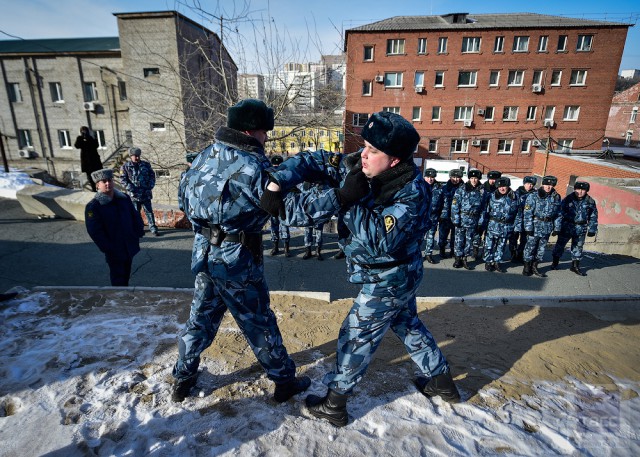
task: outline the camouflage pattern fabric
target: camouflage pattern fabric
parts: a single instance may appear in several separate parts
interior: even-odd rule
[[[324,224],[320,224],[313,227],[305,227],[304,234],[304,247],[312,247],[315,242],[316,249],[322,249],[323,243],[323,230]]]
[[[523,253],[526,242],[526,236],[524,228],[524,208],[527,196],[531,193],[536,192],[535,186],[528,193],[523,186],[519,186],[515,193],[518,200],[518,209],[514,223],[514,229],[509,239],[509,247],[520,255]]]
[[[152,200],[152,189],[155,187],[156,179],[155,173],[148,161],[142,161],[135,163],[128,161],[122,165],[120,172],[121,176],[121,184],[133,201],[144,202]]]
[[[442,194],[443,184],[436,181],[431,186],[431,201],[429,211],[429,216],[430,224],[425,237],[425,242],[424,255],[430,255],[435,246],[435,236],[437,228],[438,228],[439,220],[442,210],[443,200]]]
[[[523,258],[526,262],[533,261],[542,261],[544,256],[546,245],[550,236],[553,231],[560,231],[562,219],[562,214],[560,210],[561,198],[554,188],[548,194],[541,188],[534,192],[529,194],[526,199],[523,211],[524,226],[525,232],[533,232],[533,235],[528,235],[524,251]]]
[[[446,248],[447,241],[450,235],[450,244],[452,250],[455,244],[455,228],[451,219],[451,207],[453,199],[453,196],[459,187],[465,183],[461,181],[458,185],[454,185],[449,179],[444,185],[442,191],[442,200],[443,198],[442,210],[439,221],[439,248]]]
[[[486,228],[483,258],[485,262],[494,262],[499,263],[502,259],[505,246],[508,239],[513,231],[513,226],[519,205],[519,201],[517,195],[510,188],[505,195],[501,194],[497,190],[491,193],[484,210],[480,219],[480,225]]]
[[[290,228],[285,224],[280,222],[279,218],[275,217],[270,217],[270,224],[271,242],[275,243],[282,239],[285,243],[286,242],[290,241]]]
[[[598,212],[595,200],[588,195],[581,199],[577,198],[576,194],[572,193],[563,200],[561,205],[562,219],[562,227],[555,246],[552,255],[556,257],[561,257],[569,240],[571,240],[571,252],[572,260],[581,260],[583,252],[583,247],[587,233],[597,233],[598,225]]]
[[[484,197],[484,189],[482,185],[478,184],[475,188],[468,182],[457,188],[454,194],[451,205],[451,221],[455,227],[454,246],[454,252],[456,256],[469,256],[472,254],[473,242],[476,232],[483,205]]]

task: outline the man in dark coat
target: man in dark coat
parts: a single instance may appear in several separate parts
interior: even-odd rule
[[[85,207],[85,220],[87,231],[94,242],[105,255],[110,271],[111,286],[128,286],[133,258],[140,250],[139,240],[144,234],[144,227],[140,214],[135,208],[127,195],[115,189],[113,181],[113,171],[109,169],[103,169],[94,172],[92,177],[96,183],[98,190],[94,198]]]
[[[86,173],[87,179],[91,187],[93,192],[96,192],[96,185],[91,175],[95,171],[100,170],[103,166],[99,155],[97,149],[99,145],[97,139],[90,134],[88,127],[84,126],[80,128],[80,134],[75,140],[74,147],[81,150],[80,154],[81,164],[81,171]]]

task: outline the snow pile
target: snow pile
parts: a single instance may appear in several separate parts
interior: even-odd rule
[[[8,173],[0,170],[0,197],[12,199],[16,199],[16,191],[21,189],[29,185],[35,184],[27,173],[16,171],[9,171]]]

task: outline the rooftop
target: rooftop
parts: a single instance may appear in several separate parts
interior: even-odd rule
[[[119,52],[120,48],[119,37],[93,37],[91,38],[69,38],[47,39],[11,40],[0,40],[0,55],[13,54],[25,55],[42,54],[78,53],[101,52]]]

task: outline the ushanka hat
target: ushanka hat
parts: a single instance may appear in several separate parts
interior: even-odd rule
[[[463,176],[463,174],[462,170],[458,169],[453,169],[449,171],[449,177],[453,177],[462,178]]]
[[[129,150],[129,156],[136,156],[140,157],[141,155],[141,149],[137,147],[130,147]]]
[[[388,155],[394,157],[404,160],[412,156],[421,138],[413,126],[413,125],[401,116],[391,112],[379,112],[373,114],[367,121],[361,132],[361,137],[377,149],[382,151]]]
[[[537,182],[537,177],[533,176],[525,176],[523,180],[523,184],[530,183],[534,185],[535,186]]]
[[[501,177],[502,173],[499,171],[489,171],[487,175],[487,178],[490,179],[498,179]]]
[[[433,168],[428,168],[424,170],[424,176],[427,177],[436,178],[437,176],[437,170],[436,170]]]
[[[576,181],[574,185],[574,190],[584,190],[588,192],[590,189],[590,184],[587,182]]]
[[[100,169],[102,170],[98,170],[91,173],[91,176],[94,182],[98,182],[104,180],[109,180],[113,179],[113,170],[111,169]]]
[[[555,186],[557,183],[557,178],[554,176],[544,176],[542,180],[542,185],[548,185]]]
[[[273,109],[267,106],[263,101],[255,99],[245,99],[227,109],[227,127],[240,131],[263,130],[272,130],[274,126],[274,113]]]
[[[496,180],[496,187],[510,187],[511,183],[510,178],[506,177],[500,177],[500,178]]]
[[[480,179],[482,178],[482,172],[478,169],[473,169],[468,171],[468,178],[470,178],[474,177]]]

